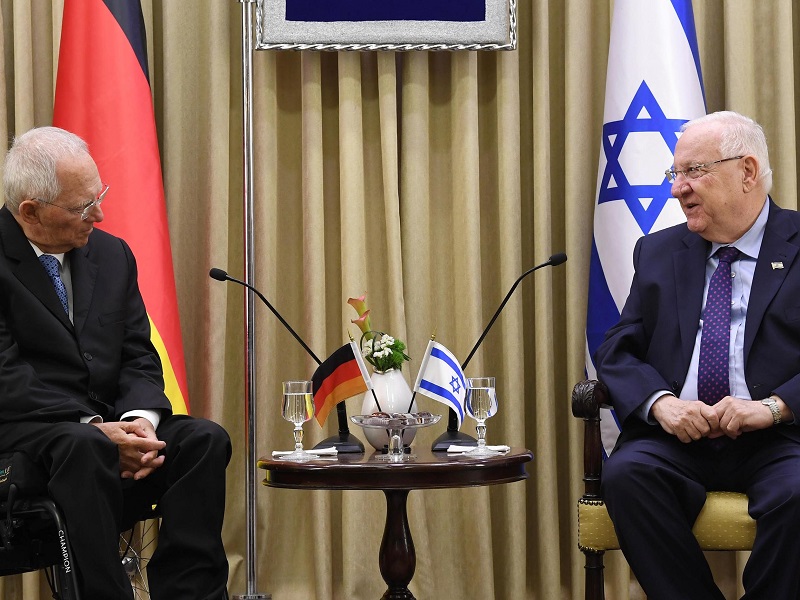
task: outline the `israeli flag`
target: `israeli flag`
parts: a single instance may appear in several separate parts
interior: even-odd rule
[[[414,392],[418,392],[446,405],[454,410],[458,419],[458,428],[460,429],[464,417],[466,388],[466,379],[460,364],[453,354],[445,346],[430,340],[420,367],[414,388]]]
[[[615,0],[610,39],[603,126],[594,217],[594,237],[591,254],[586,336],[586,369],[588,378],[597,378],[592,356],[603,340],[605,332],[617,322],[629,292],[633,276],[632,252],[636,241],[641,236],[685,221],[679,202],[671,196],[671,185],[663,172],[673,165],[673,156],[682,123],[705,114],[704,94],[691,0]],[[613,449],[620,427],[612,410],[603,409],[600,414],[603,443],[607,455]]]

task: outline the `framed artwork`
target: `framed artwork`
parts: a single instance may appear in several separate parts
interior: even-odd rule
[[[357,51],[384,50],[406,51],[411,50],[514,50],[517,42],[516,0],[258,0],[256,12],[256,50],[353,50]]]

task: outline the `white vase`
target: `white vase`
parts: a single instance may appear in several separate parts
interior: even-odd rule
[[[416,400],[409,408],[412,396],[412,392],[401,371],[394,369],[383,372],[374,372],[371,378],[375,394],[380,404],[380,410],[371,391],[366,392],[363,398],[361,414],[368,415],[380,411],[387,413],[412,413],[417,412]],[[389,442],[388,432],[382,429],[363,428],[363,430],[368,442],[377,450],[382,450]],[[404,429],[403,440],[404,445],[410,445],[415,436],[416,429]]]

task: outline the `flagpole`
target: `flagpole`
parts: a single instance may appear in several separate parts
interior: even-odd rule
[[[414,403],[417,392],[417,386],[415,383],[415,388],[414,388],[410,402],[408,408],[406,412],[410,413]],[[435,332],[430,335],[430,341],[435,341],[436,334]],[[424,364],[424,358],[423,363],[420,368],[420,372]],[[450,409],[450,412],[454,414],[454,410]],[[419,374],[416,383],[419,383]],[[430,343],[428,347],[430,349]],[[427,350],[426,355],[427,357]]]
[[[245,457],[246,551],[246,595],[234,595],[234,600],[271,600],[271,595],[257,593],[256,550],[256,471],[257,459],[256,455],[257,425],[256,405],[255,304],[255,294],[249,287],[245,294],[245,387],[244,392],[246,453]],[[243,132],[243,147],[244,259],[245,280],[252,285],[254,281],[253,172],[253,85],[253,9],[257,0],[238,0],[242,6]]]

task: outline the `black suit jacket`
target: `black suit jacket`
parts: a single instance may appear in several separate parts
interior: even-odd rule
[[[671,390],[677,395],[683,386],[688,371],[701,313],[706,259],[711,244],[681,224],[643,237],[636,244],[633,257],[635,272],[630,293],[618,324],[610,330],[595,355],[598,377],[608,385],[613,405],[623,425],[622,440],[632,430],[650,427],[635,416],[629,418],[635,409],[652,394],[660,390]],[[800,259],[800,215],[795,211],[781,209],[769,199],[769,215],[754,275],[745,326],[744,362],[746,383],[753,399],[763,399],[774,393],[780,396],[800,420]],[[781,432],[800,442],[800,426],[781,425]]]
[[[91,233],[87,246],[68,252],[72,280],[74,325],[69,320],[59,302],[52,284],[21,228],[6,207],[0,208],[0,421],[77,421],[83,415],[100,414],[105,421],[118,420],[123,413],[132,409],[161,409],[164,416],[171,413],[170,403],[165,395],[160,360],[150,340],[150,323],[138,288],[136,262],[130,249],[124,241],[100,230]]]

